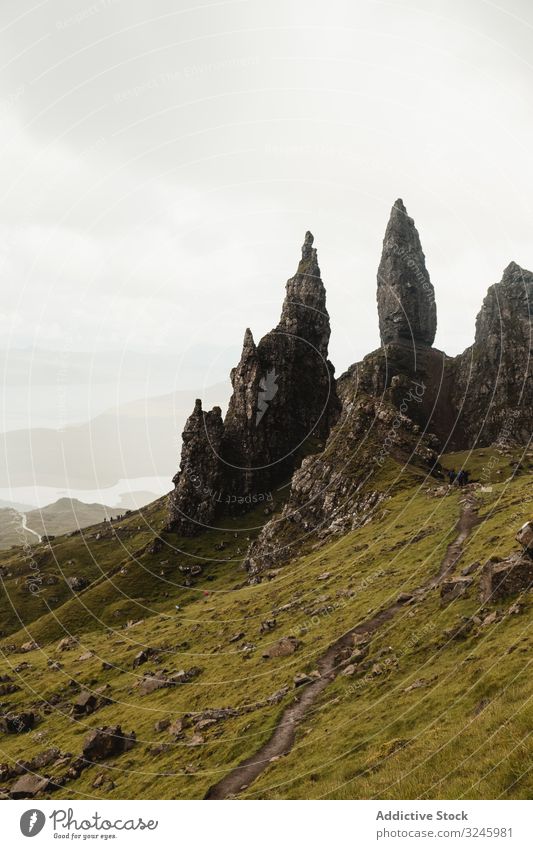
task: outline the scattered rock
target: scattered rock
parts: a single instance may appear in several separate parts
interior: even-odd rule
[[[461,575],[463,576],[467,576],[472,574],[478,570],[480,566],[481,565],[479,561],[475,561],[468,566],[463,568],[461,571]]]
[[[96,695],[89,691],[82,691],[76,700],[73,705],[73,715],[75,716],[88,715],[94,712],[97,708],[98,704],[98,700]]]
[[[262,653],[262,657],[266,659],[278,657],[283,657],[291,655],[298,649],[301,643],[297,638],[288,636],[290,637],[285,637],[272,645]]]
[[[72,649],[77,646],[78,642],[74,637],[70,636],[66,636],[60,640],[57,646],[57,651],[67,651]]]
[[[68,578],[66,582],[70,589],[74,592],[80,592],[89,586],[90,581],[86,577],[80,576],[73,576]]]
[[[146,649],[139,651],[133,660],[133,668],[136,668],[148,661],[149,659],[153,658],[156,653],[154,649],[150,648],[146,648]]]
[[[244,632],[239,632],[230,637],[228,641],[229,643],[233,643],[238,641],[244,638],[245,634]]]
[[[0,719],[0,731],[9,734],[17,734],[26,733],[33,728],[36,722],[36,715],[32,712],[26,712],[14,713],[15,712],[7,714]]]
[[[293,681],[296,688],[310,683],[314,680],[312,677],[304,673],[300,673],[295,674]]]
[[[401,592],[398,596],[396,600],[397,604],[405,604],[412,601],[415,597],[413,595],[407,592]]]
[[[490,560],[486,563],[481,574],[480,585],[480,595],[483,603],[495,601],[530,590],[533,585],[533,559],[528,556],[514,555],[499,563]]]
[[[533,521],[529,521],[522,526],[516,536],[516,540],[524,547],[524,551],[530,553],[528,554],[533,555]]]
[[[495,623],[501,619],[500,613],[496,610],[494,610],[483,619],[481,623],[481,627],[486,627],[491,625]]]
[[[190,747],[195,747],[203,744],[204,742],[204,737],[200,734],[195,734],[187,741],[187,745]]]
[[[186,726],[185,718],[181,717],[168,724],[168,733],[175,737],[177,737],[182,734]]]
[[[136,741],[136,736],[134,731],[127,734],[123,732],[120,725],[115,726],[106,726],[92,730],[87,736],[84,741],[82,751],[83,756],[87,761],[94,762],[103,760],[123,753],[132,748]]]
[[[21,645],[19,651],[22,653],[27,653],[36,650],[40,648],[37,642],[31,640]]]
[[[50,779],[37,775],[27,774],[20,777],[10,789],[9,794],[12,799],[18,799],[33,798],[38,794],[46,791],[50,783]]]
[[[93,656],[93,652],[91,651],[86,651],[79,656],[78,661],[80,662],[84,662],[92,658]]]
[[[467,577],[452,578],[447,580],[442,583],[440,592],[441,604],[445,605],[458,598],[462,598],[466,596],[468,590],[472,583],[472,578]]]

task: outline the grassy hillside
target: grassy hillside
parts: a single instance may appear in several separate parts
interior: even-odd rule
[[[395,467],[391,459],[384,472],[389,494],[374,519],[356,531],[327,540],[251,587],[239,566],[246,548],[267,518],[261,510],[188,541],[169,534],[153,547],[165,519],[164,498],[125,519],[42,545],[5,552],[0,562],[4,575],[0,610],[2,713],[33,710],[39,718],[33,729],[23,734],[1,733],[1,759],[11,770],[18,759],[28,760],[56,746],[59,751],[46,766],[29,768],[62,784],[54,796],[104,798],[198,798],[268,741],[284,710],[306,691],[293,680],[302,673],[314,680],[323,655],[342,635],[389,607],[395,610],[350,657],[340,657],[336,671],[296,728],[295,743],[287,754],[273,759],[250,785],[239,790],[241,797],[288,798],[525,798],[531,796],[530,692],[533,601],[531,594],[480,607],[477,569],[467,595],[443,606],[439,586],[431,585],[457,535],[456,524],[466,497],[464,490],[443,488],[414,469]],[[532,513],[533,456],[487,450],[441,458],[445,468],[463,462],[482,483],[469,493],[480,520],[471,530],[452,572],[492,556],[506,556],[516,549],[515,531]],[[76,761],[90,729],[117,724],[137,737],[130,750],[81,769]],[[73,714],[72,705],[85,690],[111,701],[89,715]],[[292,655],[264,657],[284,637],[300,641]],[[183,670],[173,683],[145,693],[150,672],[162,681]],[[7,793],[15,780],[2,768],[0,785]],[[88,584],[77,592],[65,580],[82,577]],[[65,635],[76,638],[64,650],[58,646]],[[133,659],[143,650],[147,656],[140,665]],[[20,651],[32,639],[39,647]]]

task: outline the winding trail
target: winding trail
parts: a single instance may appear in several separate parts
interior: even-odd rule
[[[41,542],[41,535],[35,531],[34,531],[27,526],[27,517],[26,513],[19,512],[19,516],[21,517],[22,530],[28,533],[36,536],[39,542]]]
[[[204,798],[210,800],[219,800],[235,797],[242,790],[247,788],[265,769],[272,758],[287,754],[293,746],[298,726],[319,695],[337,676],[343,668],[343,664],[354,650],[353,636],[358,635],[372,635],[385,623],[393,618],[405,605],[406,601],[396,601],[373,616],[351,629],[327,648],[317,664],[321,677],[302,688],[300,697],[284,711],[271,737],[257,752],[242,762],[208,790]],[[460,515],[455,529],[457,536],[447,549],[437,575],[409,594],[419,598],[429,589],[437,587],[454,569],[463,552],[464,544],[474,526],[479,523],[475,498],[471,492],[466,491],[461,503]]]

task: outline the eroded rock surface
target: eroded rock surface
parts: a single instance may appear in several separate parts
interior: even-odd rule
[[[378,272],[378,282],[377,297],[380,333],[383,344],[405,341],[412,344],[432,345],[436,334],[436,307],[434,290],[425,263],[425,258],[418,233],[413,220],[408,214],[402,200],[398,199],[392,208],[383,244],[383,250]]]
[[[199,400],[185,427],[180,471],[174,479],[175,489],[170,498],[170,528],[186,535],[191,535],[212,524],[218,514],[243,512],[272,499],[272,488],[289,478],[306,454],[322,445],[339,413],[333,367],[327,358],[330,328],[325,289],[322,281],[312,234],[307,232],[297,273],[287,281],[285,298],[279,324],[256,345],[250,330],[246,330],[240,362],[231,374],[233,391],[224,423],[217,407],[210,413],[203,413]]]

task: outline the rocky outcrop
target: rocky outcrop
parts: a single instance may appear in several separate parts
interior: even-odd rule
[[[322,281],[312,234],[307,232],[302,249],[302,256],[296,274],[287,281],[285,298],[279,324],[256,345],[250,330],[246,330],[240,362],[231,374],[233,393],[223,422],[218,408],[203,414],[199,400],[185,428],[180,471],[174,479],[175,489],[171,496],[169,528],[185,535],[191,535],[212,524],[216,516],[225,513],[244,512],[264,501],[271,500],[273,487],[288,480],[306,454],[321,447],[339,413],[340,405],[337,399],[333,367],[327,358],[330,328],[325,289]]]
[[[254,582],[265,569],[281,564],[331,533],[344,533],[373,519],[387,495],[379,474],[385,465],[417,466],[427,474],[439,474],[438,453],[487,445],[530,442],[533,426],[533,391],[530,305],[533,301],[533,274],[512,263],[505,271],[501,282],[490,287],[477,319],[474,345],[455,359],[432,347],[436,331],[435,297],[418,232],[400,199],[393,206],[386,230],[378,273],[377,300],[382,347],[354,365],[335,383],[328,355],[330,327],[325,294],[312,235],[307,232],[297,272],[288,282],[279,324],[256,345],[250,330],[246,330],[241,358],[231,375],[233,393],[224,423],[217,409],[204,415],[198,402],[185,431],[182,461],[171,502],[171,528],[190,535],[213,523],[218,513],[244,511],[266,499],[281,482],[291,481],[290,495],[279,515],[274,515],[249,548],[244,564]]]
[[[83,742],[82,755],[85,760],[91,762],[101,761],[107,758],[116,756],[131,749],[135,744],[136,740],[136,736],[134,732],[128,733],[123,732],[120,725],[114,726],[106,726],[94,729],[90,731]]]
[[[480,580],[480,595],[482,603],[494,602],[515,595],[530,591],[533,587],[533,561],[531,557],[515,553],[505,560],[500,562],[489,560],[483,568]]]
[[[412,344],[432,346],[436,332],[436,309],[434,289],[427,270],[418,232],[412,219],[408,215],[402,200],[398,199],[392,208],[383,244],[383,250],[378,272],[377,296],[380,334],[383,344],[395,343],[403,341]]]
[[[182,436],[182,452],[180,469],[173,479],[175,488],[169,500],[169,521],[172,528],[178,529],[183,535],[191,536],[209,527],[213,522],[217,503],[222,485],[222,477],[219,451],[223,433],[223,424],[220,407],[215,407],[209,412],[203,412],[201,400],[197,399],[192,413],[186,423]]]
[[[410,416],[410,408],[417,405],[416,387],[413,383],[409,390],[413,397],[404,411],[383,399],[377,400],[364,394],[344,404],[341,418],[333,429],[323,452],[306,458],[292,478],[290,496],[280,515],[274,516],[263,528],[256,540],[250,545],[244,564],[252,583],[260,582],[263,572],[286,562],[312,545],[334,534],[345,534],[374,520],[387,496],[387,488],[380,484],[380,472],[391,462],[418,466],[428,473],[438,469],[438,439],[432,434],[426,434]]]
[[[533,342],[531,318],[533,307],[533,274],[513,262],[505,270],[501,281],[490,287],[476,319],[475,343],[456,359],[453,368],[453,391],[450,405],[457,411],[462,447],[486,446],[496,442],[503,444],[526,444],[531,439],[533,427]]]

